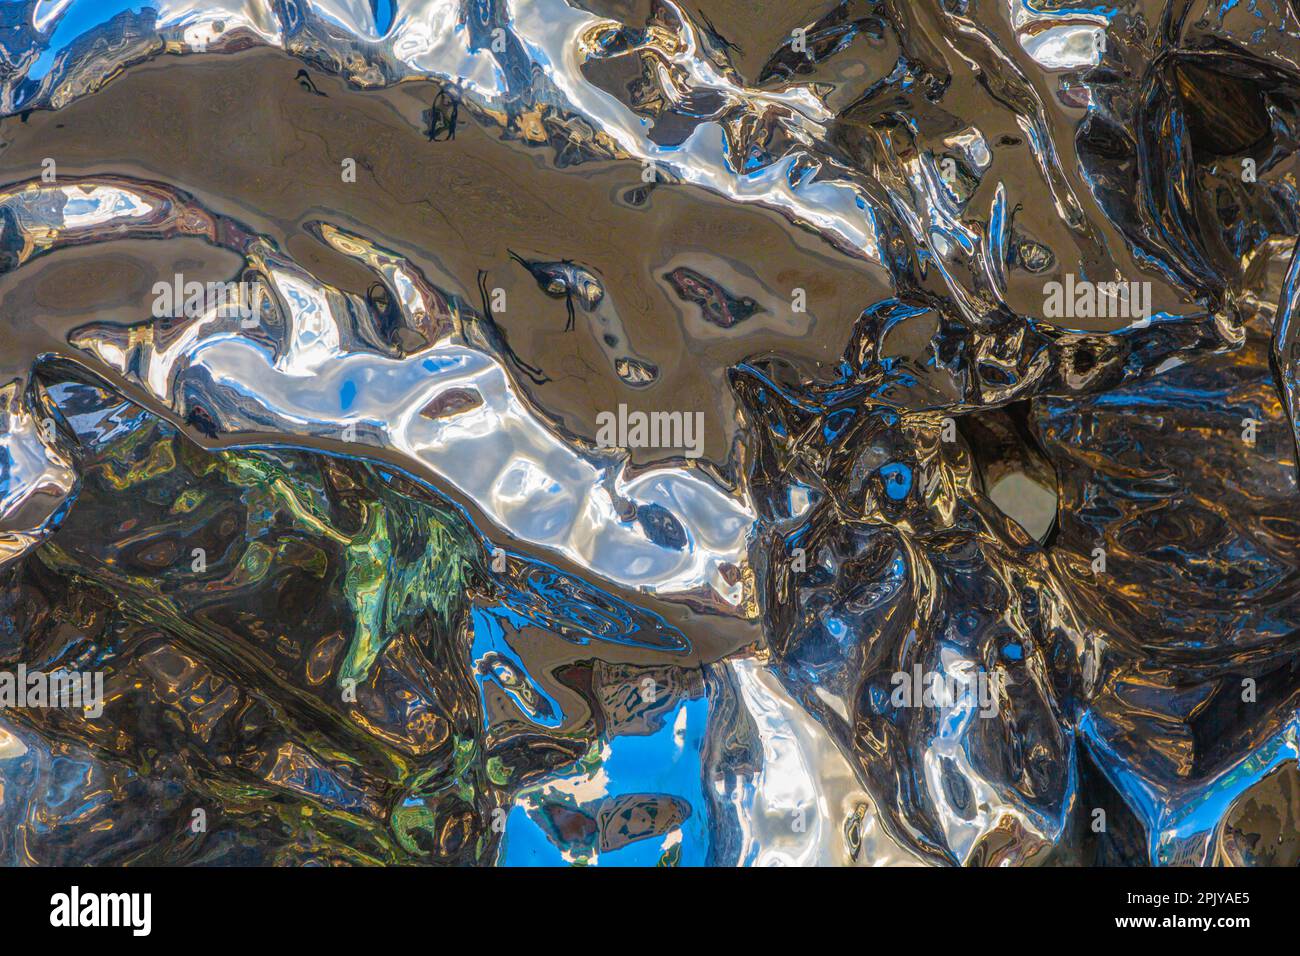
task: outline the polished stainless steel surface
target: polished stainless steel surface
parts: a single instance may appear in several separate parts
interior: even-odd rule
[[[31,0],[0,5],[0,667],[103,674],[103,713],[0,699],[0,859],[7,863],[344,863],[796,865],[1296,864],[1300,579],[1296,436],[1300,412],[1295,144],[1300,120],[1300,16],[1290,3],[1126,0],[1111,6],[979,0],[677,4],[668,0]]]

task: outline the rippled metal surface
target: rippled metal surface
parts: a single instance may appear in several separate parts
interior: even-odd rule
[[[1300,406],[1295,144],[1300,128],[1300,13],[1287,1],[1123,0],[1115,6],[976,0],[679,4],[666,0],[29,0],[0,7],[0,667],[103,675],[100,709],[0,698],[0,860],[6,863],[341,863],[795,865],[1292,864],[1300,860],[1300,526],[1296,452]]]

